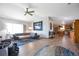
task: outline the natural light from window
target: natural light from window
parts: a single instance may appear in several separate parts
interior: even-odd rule
[[[6,23],[7,28],[7,32],[10,34],[21,33],[23,33],[23,24],[19,24],[11,23]]]

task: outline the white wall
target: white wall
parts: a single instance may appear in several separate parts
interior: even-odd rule
[[[35,32],[39,34],[41,36],[39,37],[45,38],[49,38],[49,21],[48,17],[39,17],[35,19],[32,23],[32,28],[33,26],[33,22],[37,22],[42,21],[43,23],[43,30],[41,31],[37,30],[33,30],[33,32]]]
[[[0,41],[1,40],[5,40],[6,32],[5,28],[6,30],[6,26],[4,22],[0,21],[0,36],[2,36],[2,39],[0,37]]]
[[[8,18],[0,17],[0,21],[12,23],[17,23],[22,24],[26,24],[28,22],[23,21],[10,18]]]
[[[8,18],[0,17],[0,21],[2,21],[4,23],[10,23],[21,24],[27,25],[31,23],[29,22],[19,20],[13,19]],[[0,25],[1,27],[1,23]],[[6,29],[6,26],[5,27]]]
[[[26,25],[26,32],[34,32],[39,34],[41,36],[39,37],[45,38],[49,38],[49,31],[53,31],[53,20],[52,19],[48,17],[43,17],[39,16],[32,19],[35,19],[31,22],[27,24]],[[34,22],[38,22],[41,21],[43,22],[43,30],[39,31],[41,30],[33,30],[33,23]],[[52,24],[52,30],[50,30],[50,21]],[[32,29],[31,31],[29,31],[29,27],[31,27]]]
[[[6,33],[7,35],[6,31],[7,32],[5,23],[15,23],[22,24],[26,24],[30,22],[18,21],[20,20],[11,19],[0,17],[0,30],[2,28],[6,28],[1,30],[0,31],[0,36],[2,36],[2,39],[0,39],[1,40],[5,40],[6,38]]]
[[[25,32],[27,32],[25,33],[32,32],[33,28],[32,26],[32,22],[27,22],[26,25],[26,26],[25,30],[26,28]],[[32,29],[29,29],[30,26]]]
[[[1,20],[3,20],[3,22],[7,22],[16,23],[26,24],[26,32],[29,32],[29,28],[30,27],[32,27],[32,30],[30,32],[34,32],[38,33],[40,36],[41,37],[45,38],[49,38],[50,25],[50,23],[51,21],[53,25],[53,23],[51,19],[48,18],[50,17],[43,17],[39,16],[32,19],[34,20],[31,22],[29,22],[17,21],[13,19],[1,18],[0,19]],[[43,30],[41,31],[37,30],[33,30],[33,22],[38,22],[41,21],[43,22]],[[52,29],[53,31],[53,28]]]

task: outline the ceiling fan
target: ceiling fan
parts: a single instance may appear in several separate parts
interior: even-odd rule
[[[29,15],[33,16],[33,13],[36,11],[31,11],[27,10],[30,8],[26,8],[25,14],[24,15],[30,14]]]

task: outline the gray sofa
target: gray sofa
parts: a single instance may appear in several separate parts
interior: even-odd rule
[[[13,35],[13,39],[17,40],[18,39],[38,39],[40,36],[36,33],[17,33]]]

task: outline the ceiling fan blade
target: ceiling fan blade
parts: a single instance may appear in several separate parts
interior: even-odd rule
[[[32,16],[34,15],[30,13],[29,13],[28,14]]]
[[[26,12],[28,12],[28,8],[26,8]]]
[[[25,12],[24,15],[27,15],[27,12]]]
[[[36,11],[29,11],[29,13],[34,13]]]
[[[25,15],[27,15],[28,11],[28,8],[26,8],[26,10],[24,14]]]

